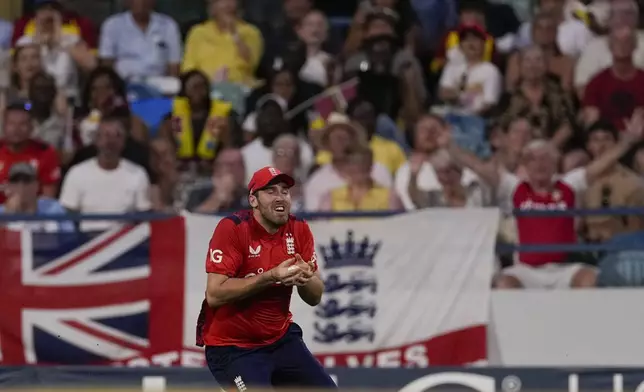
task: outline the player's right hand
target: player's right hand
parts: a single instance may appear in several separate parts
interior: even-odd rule
[[[284,261],[277,266],[270,270],[271,275],[274,280],[278,283],[287,285],[291,285],[302,273],[302,271],[299,267],[295,266],[296,262],[296,258],[291,258]]]

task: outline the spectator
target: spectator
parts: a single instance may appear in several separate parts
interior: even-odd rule
[[[523,154],[526,170],[526,180],[521,180],[516,176],[486,165],[474,156],[466,153],[448,141],[449,135],[440,143],[447,146],[457,161],[466,165],[474,171],[488,184],[494,187],[500,204],[505,210],[518,209],[526,210],[543,209],[553,209],[564,210],[574,208],[582,192],[612,166],[637,141],[641,139],[644,128],[644,116],[634,116],[619,143],[585,167],[566,174],[559,180],[555,180],[558,163],[558,152],[551,144],[542,139],[533,140],[525,147]],[[500,288],[544,288],[593,287],[596,281],[596,272],[591,268],[583,265],[571,255],[559,252],[553,253],[533,253],[521,252],[518,257],[518,263],[503,270],[495,280],[495,287]],[[568,244],[577,242],[574,216],[539,217],[521,216],[516,218],[519,243],[527,245],[550,244]],[[568,258],[574,263],[565,263]]]
[[[256,131],[256,118],[257,114],[254,108],[256,108],[261,99],[270,96],[280,103],[284,112],[287,113],[290,130],[296,134],[305,134],[309,127],[308,114],[307,110],[301,108],[312,98],[316,95],[322,92],[322,88],[317,85],[302,81],[297,75],[297,69],[301,66],[295,66],[294,69],[290,66],[276,64],[276,68],[270,73],[266,85],[255,90],[248,96],[246,108],[253,111],[246,118],[242,126],[246,139],[252,139]]]
[[[305,206],[307,211],[317,211],[320,207],[321,200],[326,194],[334,189],[347,185],[347,167],[348,153],[351,147],[367,143],[364,129],[356,123],[351,121],[347,116],[334,112],[328,119],[326,127],[322,133],[321,138],[322,147],[331,155],[331,161],[318,168],[308,179],[305,184],[304,193]],[[371,176],[374,182],[385,187],[392,187],[392,177],[387,167],[375,161],[372,166]]]
[[[366,31],[365,26],[368,22],[370,15],[381,13],[389,15],[394,22],[395,35],[399,46],[407,48],[413,53],[415,48],[416,35],[420,32],[417,18],[409,0],[364,0],[360,1],[344,46],[343,53],[346,57],[355,54],[361,47],[364,41]]]
[[[369,147],[362,145],[352,146],[347,158],[346,165],[347,185],[334,189],[325,195],[320,202],[320,210],[334,212],[361,211],[396,211],[402,209],[401,203],[393,189],[376,183],[372,178],[373,152]]]
[[[324,14],[316,9],[306,14],[297,28],[297,33],[300,40],[306,45],[307,57],[306,62],[300,71],[299,76],[303,81],[316,84],[322,87],[326,87],[329,83],[329,68],[330,64],[333,60],[331,55],[324,51],[322,47],[328,37],[329,23]]]
[[[111,16],[104,23],[101,29],[99,55],[104,65],[114,66],[121,77],[125,79],[165,76],[178,76],[182,53],[180,32],[177,23],[170,17],[153,11],[156,0],[129,0],[129,11]]]
[[[183,73],[195,69],[201,70],[213,81],[228,80],[232,82],[250,85],[254,80],[253,75],[261,58],[263,50],[263,41],[259,30],[255,27],[242,21],[237,18],[237,0],[209,0],[209,11],[212,19],[194,27],[189,33],[186,39],[186,48],[182,66]]]
[[[556,19],[557,27],[557,39],[558,47],[563,54],[576,58],[580,55],[584,48],[593,37],[592,33],[583,22],[576,19],[566,19],[565,6],[566,0],[539,0],[539,11],[552,14]],[[533,31],[532,22],[525,22],[521,27],[519,31],[519,47],[521,48],[532,45],[534,42],[531,33]]]
[[[13,57],[13,63],[10,88],[7,93],[7,100],[11,101],[28,98],[29,90],[29,85],[34,75],[43,70],[40,52],[37,45],[27,45],[16,48]]]
[[[158,180],[156,186],[152,186],[151,191],[151,200],[154,211],[173,211],[179,206],[180,202],[178,195],[180,185],[180,176],[176,154],[176,146],[171,138],[157,137],[150,142],[151,157],[150,166],[155,176]]]
[[[71,140],[66,133],[66,111],[67,107],[65,97],[58,94],[55,81],[51,76],[41,71],[32,77],[29,89],[30,110],[34,123],[33,137],[44,142],[58,150],[62,150],[67,139]]]
[[[0,20],[0,51],[10,50],[11,46],[11,39],[13,31],[13,26],[11,22],[1,19]]]
[[[64,10],[59,2],[47,0],[36,5],[33,34],[26,33],[15,41],[14,46],[18,46],[36,44],[41,50],[43,66],[48,73],[55,77],[58,87],[67,97],[78,98],[78,66],[85,70],[92,70],[96,65],[96,58],[87,45],[73,28],[65,28]]]
[[[448,61],[454,64],[465,63],[465,58],[460,46],[460,29],[464,26],[470,26],[475,25],[480,26],[485,32],[487,28],[486,19],[486,9],[485,4],[481,1],[464,1],[459,3],[458,26],[447,33],[447,35],[441,40],[430,66],[431,72],[438,75]],[[483,56],[484,61],[495,62],[495,40],[491,35],[486,33]]]
[[[233,211],[249,207],[248,200],[248,193],[245,181],[245,177],[246,173],[242,154],[239,149],[223,149],[217,156],[215,160],[211,178],[206,182],[199,184],[194,184],[188,191],[186,207],[189,211],[203,213],[215,213],[225,211]]]
[[[47,197],[39,196],[39,189],[38,174],[35,168],[29,163],[23,162],[12,165],[9,169],[8,174],[8,183],[5,190],[7,198],[3,205],[0,206],[0,214],[36,214],[44,217],[49,216],[59,216],[67,214],[65,210],[56,199]],[[15,221],[7,224],[7,227],[14,230],[26,229],[36,232],[71,232],[75,231],[75,227],[72,221],[54,221],[38,220],[40,221],[26,222]]]
[[[138,165],[145,170],[148,176],[149,180],[153,185],[153,191],[157,191],[154,188],[158,181],[154,171],[151,167],[151,154],[148,145],[139,142],[131,137],[128,132],[126,136],[124,148],[121,152],[121,157],[129,161]],[[96,135],[90,144],[77,149],[67,166],[67,171],[77,165],[97,157],[99,152],[96,142]],[[129,124],[128,118],[116,114],[104,117],[112,121],[121,120],[121,125],[125,130]]]
[[[145,172],[140,166],[122,158],[122,154],[127,136],[126,131],[120,119],[111,117],[104,117],[101,121],[96,138],[97,156],[72,167],[64,179],[60,199],[61,204],[70,211],[86,214],[90,213],[107,214],[120,214],[138,211],[147,211],[151,209],[150,194],[150,183]],[[80,224],[83,231],[104,230],[115,226],[118,222],[100,221],[85,221]]]
[[[477,25],[461,26],[459,33],[461,49],[466,59],[466,63],[459,63],[447,62],[439,83],[440,87],[439,94],[440,99],[448,104],[456,110],[461,110],[469,114],[484,114],[497,104],[502,90],[502,77],[496,66],[484,59],[484,46],[487,35],[483,29]]]
[[[125,117],[129,119],[129,136],[143,143],[147,142],[148,136],[148,129],[144,122],[130,112],[127,100],[125,83],[112,68],[104,67],[98,67],[89,74],[82,96],[82,105],[76,114],[80,117],[78,129],[78,139],[83,146],[90,145],[93,141],[102,117],[109,116]]]
[[[622,207],[644,207],[644,179],[640,178],[631,170],[618,163],[614,163],[591,184],[583,197],[583,204],[584,208],[594,209]],[[607,216],[593,215],[583,217],[586,241],[595,242],[604,242],[610,240],[614,235],[644,229],[642,218],[636,215],[626,216]],[[612,149],[618,143],[619,137],[617,129],[609,122],[599,121],[591,126],[587,132],[588,139],[586,147],[594,159],[598,159]]]
[[[574,60],[560,51],[557,42],[557,20],[553,15],[542,12],[536,15],[532,22],[532,38],[534,45],[540,48],[546,64],[544,72],[547,72],[549,76],[553,77],[564,90],[568,92],[572,91]],[[517,85],[522,81],[521,77],[522,69],[521,61],[522,53],[525,53],[525,49],[521,51],[513,54],[508,60],[508,64],[505,77],[505,85],[507,91],[514,91]]]
[[[411,176],[409,180],[408,193],[413,204],[419,209],[431,207],[484,207],[490,205],[489,194],[479,180],[472,179],[466,184],[463,167],[454,162],[446,150],[440,150],[431,155],[430,162],[441,188],[428,191],[421,191],[418,186],[418,175],[425,161],[417,155],[411,159],[409,164]]]
[[[411,51],[400,48],[395,43],[395,19],[389,13],[383,12],[370,13],[364,24],[364,34],[362,50],[349,57],[344,65],[345,77],[360,76],[360,84],[358,94],[370,98],[376,106],[378,113],[385,113],[396,120],[400,114],[409,125],[414,123],[428,95],[426,90],[421,66]],[[402,87],[407,94],[399,94]]]
[[[212,161],[220,149],[230,143],[231,137],[232,107],[230,103],[210,98],[210,83],[206,75],[196,69],[181,75],[181,88],[178,96],[174,99],[171,115],[160,128],[160,136],[177,141],[177,156],[182,162],[182,170],[189,170],[189,165],[196,164],[198,173],[210,172],[212,168]]]
[[[500,170],[514,174],[521,179],[525,179],[525,167],[522,161],[522,153],[525,148],[534,138],[535,131],[531,122],[525,117],[518,116],[512,119],[507,123],[501,125],[492,130],[490,138],[490,142],[495,151],[491,160],[486,163],[490,170]]]
[[[305,178],[299,177],[303,172],[300,162],[301,153],[300,152],[299,139],[295,136],[291,134],[285,134],[278,137],[273,144],[272,166],[276,168],[281,172],[289,175],[294,178],[297,178],[295,185],[290,189],[291,197],[291,211],[296,212],[304,210],[304,205],[302,184]]]
[[[612,122],[619,131],[624,129],[624,118],[630,118],[635,112],[644,110],[644,71],[637,69],[634,64],[632,56],[636,46],[636,38],[635,31],[627,26],[611,30],[609,41],[613,62],[612,66],[604,70],[592,78],[585,91],[583,102],[583,118],[586,126],[596,122],[600,117]]]
[[[519,66],[518,83],[514,89],[500,100],[499,107],[502,113],[499,119],[500,123],[507,123],[518,116],[527,117],[534,127],[535,132],[534,137],[549,139],[560,149],[573,137],[573,128],[576,122],[576,112],[571,96],[563,89],[559,83],[548,76],[546,55],[540,47],[534,46],[522,50],[519,60]]]
[[[395,189],[406,210],[412,210],[420,207],[413,202],[408,191],[410,187],[410,181],[415,181],[414,187],[420,192],[432,192],[441,191],[441,186],[433,166],[430,161],[433,155],[439,150],[438,139],[443,132],[451,132],[449,126],[443,118],[432,114],[428,114],[421,117],[413,129],[412,140],[413,138],[413,149],[409,160],[398,169],[395,176]],[[463,187],[466,187],[479,180],[471,170],[464,168],[462,174]],[[416,173],[412,173],[411,166],[412,162],[416,167]]]
[[[18,40],[24,36],[36,36],[37,26],[43,21],[39,19],[45,16],[40,11],[53,8],[62,11],[62,32],[66,35],[74,35],[79,37],[79,42],[82,42],[91,49],[96,49],[98,40],[97,37],[97,30],[89,18],[83,17],[68,9],[65,5],[69,0],[34,0],[35,12],[34,14],[24,16],[15,21],[12,38],[12,45],[15,45]]]
[[[19,104],[11,104],[4,110],[4,126],[2,138],[0,142],[0,184],[4,184],[8,179],[8,171],[16,163],[27,162],[35,166],[40,185],[40,193],[47,197],[54,197],[57,192],[57,185],[60,178],[60,170],[58,158],[55,150],[50,146],[32,138],[33,128],[32,118],[24,103]],[[7,196],[0,192],[0,203],[4,202]]]
[[[594,38],[586,46],[577,62],[574,74],[574,85],[580,98],[583,98],[586,86],[591,79],[603,70],[612,66],[613,59],[609,45],[609,41],[608,34]],[[634,0],[614,0],[610,2],[610,16],[608,21],[609,31],[619,27],[628,26],[634,29],[638,28],[639,7]],[[644,30],[637,30],[637,45],[633,57],[634,64],[639,68],[644,68]]]
[[[405,154],[399,145],[377,134],[378,116],[374,105],[366,99],[357,98],[348,104],[347,113],[352,121],[360,126],[366,134],[367,141],[374,154],[374,161],[382,165],[389,171],[392,177],[401,165],[402,166],[406,160]],[[317,153],[316,161],[318,165],[323,165],[332,162],[332,155],[329,151],[323,150]]]
[[[273,59],[280,56],[291,44],[298,41],[297,27],[301,25],[303,19],[313,8],[313,2],[310,0],[275,0],[280,5],[264,12],[262,16],[249,19],[253,22],[256,21],[261,30],[265,44],[264,56],[262,62],[261,70],[271,69],[272,65]],[[249,8],[257,8],[257,1],[253,1]],[[267,1],[269,7],[274,4]]]
[[[288,123],[281,105],[277,100],[272,97],[268,97],[259,102],[257,112],[257,138],[243,147],[242,152],[246,174],[246,183],[250,182],[250,178],[254,172],[264,167],[271,165],[272,159],[272,146],[277,137],[285,133],[289,133]],[[297,174],[300,178],[304,176],[308,173],[313,164],[313,154],[311,148],[305,140],[300,139],[301,162],[303,173]]]

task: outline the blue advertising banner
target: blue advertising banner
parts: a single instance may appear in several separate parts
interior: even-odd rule
[[[341,389],[355,390],[359,389],[406,392],[455,391],[488,392],[552,391],[561,392],[601,391],[608,392],[644,392],[644,369],[599,368],[595,369],[515,368],[442,368],[412,369],[338,368],[329,370]],[[125,368],[103,367],[0,367],[0,390],[13,387],[25,388],[52,387],[58,388],[62,387],[141,388],[146,378],[163,379],[163,384],[169,388],[216,388],[216,383],[207,369],[185,368]]]

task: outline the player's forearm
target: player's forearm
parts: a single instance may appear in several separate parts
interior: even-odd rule
[[[206,292],[206,298],[207,302],[211,308],[219,307],[225,304],[238,301],[249,297],[277,283],[270,272],[256,276],[242,279],[238,278],[229,278],[217,285],[209,285]]]
[[[318,277],[314,276],[306,285],[298,287],[298,293],[302,300],[306,303],[311,306],[315,306],[319,304],[321,300],[324,289],[324,284],[322,280]]]

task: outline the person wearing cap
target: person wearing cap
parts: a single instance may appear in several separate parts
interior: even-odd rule
[[[0,140],[0,184],[6,183],[10,167],[16,163],[28,162],[35,167],[39,181],[41,193],[45,196],[53,197],[57,194],[58,183],[60,179],[60,169],[58,155],[54,148],[47,144],[33,138],[33,119],[25,103],[12,103],[4,110],[3,129],[3,134]],[[0,204],[7,200],[4,192],[0,192]]]
[[[319,275],[313,235],[307,223],[290,214],[291,204],[290,189],[295,183],[294,178],[273,167],[264,167],[254,173],[248,185],[248,200],[252,208],[221,219],[214,231],[205,260],[207,276],[206,296],[197,323],[197,345],[206,347],[205,356],[210,370],[221,388],[228,390],[243,384],[244,389],[280,387],[284,386],[317,389],[337,389],[334,382],[304,344],[302,338],[302,329],[292,321],[292,315],[289,309],[294,285],[302,300],[311,306],[319,304],[325,286]]]
[[[421,64],[411,51],[405,48],[400,48],[397,42],[396,25],[398,18],[397,13],[385,8],[374,8],[367,16],[362,27],[362,50],[348,57],[343,66],[345,76],[360,75],[365,74],[365,68],[373,69],[376,62],[373,57],[380,57],[380,54],[374,56],[374,48],[391,45],[393,52],[389,66],[388,73],[399,80],[404,86],[406,82],[404,75],[409,74],[414,82],[410,87],[416,102],[424,103],[428,95],[424,81]],[[401,103],[404,107],[407,102]]]
[[[503,85],[502,77],[497,67],[489,61],[484,61],[485,43],[488,36],[484,29],[479,24],[469,24],[460,26],[459,32],[460,46],[466,62],[448,62],[444,69],[439,82],[439,98],[450,107],[466,114],[480,115],[491,109],[499,101]]]
[[[49,197],[38,196],[39,186],[37,171],[30,163],[22,162],[11,166],[8,173],[8,182],[5,186],[5,191],[7,198],[3,205],[0,205],[0,214],[34,214],[44,216],[42,221],[26,222],[9,222],[8,227],[12,229],[19,229],[26,228],[33,231],[56,232],[71,232],[75,231],[75,226],[73,222],[60,220],[54,221],[48,221],[44,220],[48,216],[56,216],[65,215],[67,212],[57,200]]]
[[[460,27],[464,25],[475,24],[480,26],[486,30],[486,9],[488,5],[482,1],[466,1],[459,4],[458,26],[448,32],[440,42],[435,54],[429,66],[430,72],[434,74],[438,75],[443,68],[448,62],[457,63],[466,61],[460,47]],[[485,41],[485,47],[483,57],[485,61],[494,62],[496,55],[495,41],[493,35],[487,34]]]
[[[347,184],[347,176],[346,172],[348,153],[351,146],[367,143],[364,129],[356,123],[351,121],[346,115],[338,113],[332,113],[327,120],[327,125],[321,136],[322,147],[331,154],[330,162],[322,165],[311,175],[305,185],[304,192],[305,207],[307,211],[318,211],[322,197],[332,190]],[[387,167],[378,162],[374,162],[372,166],[371,177],[376,183],[386,187],[391,187],[393,183],[392,176]]]
[[[90,19],[82,16],[66,8],[63,0],[36,0],[33,2],[35,9],[35,13],[24,16],[15,21],[12,39],[12,46],[15,46],[18,40],[24,36],[34,36],[36,33],[38,22],[44,12],[46,13],[53,9],[62,14],[62,30],[63,34],[76,37],[91,49],[96,49],[98,41],[98,30]]]

